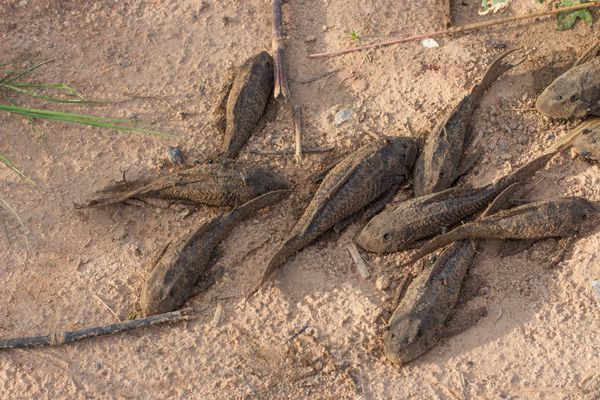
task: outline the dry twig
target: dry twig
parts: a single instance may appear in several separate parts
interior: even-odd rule
[[[76,341],[87,338],[116,333],[120,332],[149,326],[169,322],[176,322],[189,319],[190,317],[188,313],[189,309],[186,309],[152,316],[136,320],[126,321],[114,324],[89,328],[73,331],[67,331],[54,333],[44,336],[38,336],[0,340],[0,349],[20,347],[26,347],[42,345],[58,345]]]
[[[308,58],[333,57],[358,51],[404,43],[430,38],[438,37],[476,30],[493,26],[501,25],[522,20],[539,18],[554,15],[563,12],[568,12],[588,8],[600,6],[600,1],[595,2],[585,3],[567,7],[563,7],[559,9],[548,11],[504,18],[470,24],[458,27],[411,36],[393,39],[361,46],[335,51],[310,54]]]
[[[286,150],[258,150],[250,151],[251,154],[262,155],[280,155],[282,156],[287,155],[291,155],[295,153],[295,150],[288,149]],[[336,147],[324,147],[320,148],[303,148],[302,150],[303,154],[318,153],[322,153],[334,151]]]
[[[295,135],[295,158],[297,163],[301,163],[303,156],[302,141],[303,129],[302,110],[300,106],[293,106],[293,116]]]
[[[273,24],[273,30],[272,49],[275,66],[274,67],[275,74],[274,78],[274,97],[278,98],[281,94],[284,98],[289,96],[289,92],[287,76],[285,68],[285,64],[283,38],[282,5],[282,0],[272,0]]]

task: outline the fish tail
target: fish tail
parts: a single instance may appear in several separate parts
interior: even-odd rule
[[[278,190],[268,192],[257,197],[233,209],[229,214],[232,223],[236,224],[248,218],[255,213],[262,209],[278,202],[282,200],[290,194],[292,190],[286,189]]]
[[[438,249],[456,241],[463,240],[471,236],[469,231],[464,227],[468,225],[462,225],[447,233],[437,236],[429,241],[423,246],[406,262],[400,265],[401,268],[412,264],[427,255],[437,250]]]
[[[293,236],[293,237],[285,241],[271,258],[267,266],[261,275],[258,285],[247,295],[246,299],[250,298],[260,289],[273,273],[283,265],[287,260],[290,257],[298,251],[300,247],[298,245],[299,241],[297,236]]]

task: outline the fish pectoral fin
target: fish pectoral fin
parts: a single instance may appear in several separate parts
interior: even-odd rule
[[[590,109],[588,113],[588,115],[599,117],[600,117],[600,101],[599,101],[592,107]]]
[[[471,170],[476,163],[481,159],[482,155],[482,153],[472,153],[462,160],[457,172],[457,178],[462,176],[464,175]]]
[[[447,338],[457,335],[469,329],[479,322],[479,320],[487,315],[487,308],[483,306],[471,309],[463,308],[455,309],[447,320],[441,333],[441,336]]]
[[[194,297],[206,291],[216,282],[216,278],[214,277],[209,277],[208,279],[199,281],[193,286],[191,290],[190,297]]]
[[[399,185],[394,185],[373,201],[362,209],[352,214],[336,224],[333,229],[335,233],[339,233],[355,221],[359,219],[369,219],[380,212],[384,208],[386,204],[390,202],[393,197],[399,189]]]
[[[226,107],[228,99],[234,80],[234,69],[229,69],[226,73],[226,78],[222,85],[212,106],[210,112],[212,123],[220,132],[224,133],[226,125]]]
[[[520,240],[517,239],[513,240],[501,240],[502,248],[498,251],[497,255],[503,258],[506,257],[518,254],[530,248],[536,240],[532,239]]]

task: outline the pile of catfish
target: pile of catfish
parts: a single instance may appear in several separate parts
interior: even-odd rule
[[[412,283],[393,314],[384,335],[384,352],[391,361],[402,364],[411,361],[435,346],[447,331],[449,318],[456,306],[463,282],[474,257],[478,241],[489,238],[532,240],[547,238],[574,238],[590,233],[600,221],[600,204],[578,197],[567,197],[515,205],[514,199],[527,181],[557,153],[576,143],[586,143],[578,138],[588,130],[580,129],[560,140],[543,154],[503,177],[481,187],[453,186],[459,177],[470,169],[478,159],[478,154],[466,155],[471,140],[471,116],[488,88],[503,74],[515,66],[506,61],[509,51],[491,64],[478,85],[437,125],[424,144],[412,137],[383,137],[365,145],[347,156],[327,172],[299,220],[273,254],[250,297],[289,259],[331,230],[338,232],[357,219],[371,219],[356,238],[356,243],[365,250],[377,253],[387,253],[419,248],[405,266],[444,246],[444,250]],[[284,200],[293,190],[285,178],[268,169],[235,160],[264,114],[273,86],[273,60],[268,53],[262,52],[244,62],[218,102],[219,120],[224,127],[223,149],[219,161],[207,162],[154,179],[134,181],[104,189],[85,207],[100,207],[126,202],[132,199],[158,198],[216,206],[232,206],[233,210],[204,222],[192,235],[167,246],[153,264],[141,286],[140,303],[142,313],[150,315],[178,309],[195,293],[217,245],[228,236],[234,227],[260,210]],[[597,46],[549,86],[539,97],[536,106],[541,113],[552,118],[566,119],[600,115],[600,56]],[[384,209],[399,189],[412,182],[416,197]]]

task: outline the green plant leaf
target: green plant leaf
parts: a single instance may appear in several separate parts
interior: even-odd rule
[[[578,18],[591,25],[593,21],[592,15],[589,9],[583,9],[567,12],[562,12],[557,14],[557,30],[566,30],[570,29],[574,27],[576,23]],[[574,0],[563,0],[559,6],[562,7],[567,7],[575,5],[584,4],[588,1]]]
[[[24,179],[38,188],[40,188],[36,183],[19,168],[9,159],[1,154],[0,155],[0,162],[3,163],[10,169],[16,173],[20,176],[24,178]]]
[[[120,131],[138,132],[153,136],[168,137],[175,137],[162,132],[152,130],[138,126],[126,120],[104,118],[104,117],[67,113],[45,110],[28,108],[16,106],[12,106],[0,104],[0,110],[30,118],[50,120],[79,124]]]

